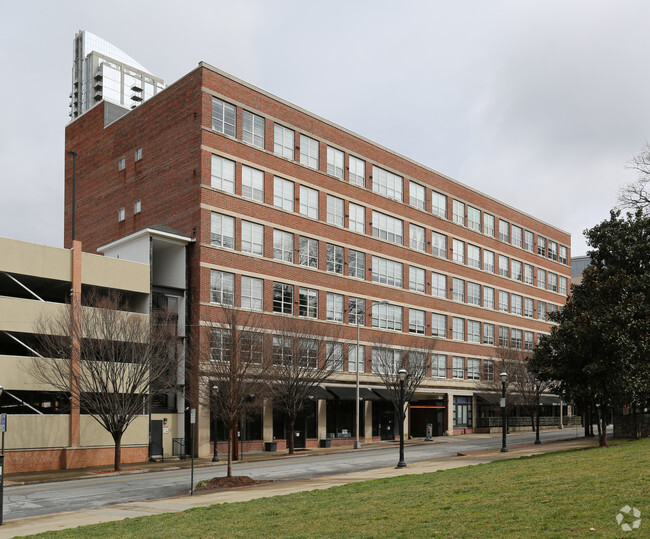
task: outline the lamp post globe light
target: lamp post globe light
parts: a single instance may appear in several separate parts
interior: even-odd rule
[[[540,401],[540,396],[541,382],[538,380],[535,381],[536,387],[536,395],[537,399],[536,406],[536,435],[535,444],[541,444],[540,437],[540,412],[541,408]]]
[[[500,378],[502,385],[502,396],[500,404],[502,411],[502,445],[501,452],[508,452],[506,441],[507,416],[506,413],[506,385],[508,377],[507,371],[506,373],[505,371],[500,374]]]
[[[363,317],[365,323],[365,315],[368,309],[375,305],[384,305],[388,304],[388,300],[375,301],[374,299],[368,306],[363,309],[362,313],[357,312],[356,317],[357,334],[356,353],[355,385],[356,389],[355,416],[355,436],[354,449],[360,449],[361,445],[359,432],[360,424],[360,398],[359,359],[360,335],[360,321]]]
[[[217,430],[218,420],[216,412],[216,406],[215,408],[213,422],[213,455],[212,462],[219,462],[217,447]],[[218,386],[214,385],[212,388],[215,393],[215,400],[216,398],[216,394],[218,391]]]
[[[408,372],[403,368],[398,371],[398,373],[400,384],[400,409],[399,414],[400,436],[400,441],[399,460],[396,468],[402,468],[406,467],[404,456],[404,422],[405,418],[404,409],[405,402],[404,383],[408,376]]]

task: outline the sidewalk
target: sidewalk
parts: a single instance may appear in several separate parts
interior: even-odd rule
[[[253,499],[284,495],[302,491],[319,490],[350,483],[410,474],[420,474],[490,462],[497,460],[527,456],[575,448],[593,447],[597,445],[597,441],[579,439],[543,443],[539,445],[532,445],[509,446],[508,453],[501,453],[499,449],[494,449],[466,452],[454,457],[414,463],[400,470],[392,467],[328,476],[305,480],[266,483],[261,485],[224,490],[191,496],[183,496],[150,501],[128,503],[70,512],[6,521],[0,529],[0,539],[23,535],[28,535],[129,518],[173,512],[181,512],[194,507],[204,507],[219,503],[248,501]],[[333,450],[323,450],[327,454]]]

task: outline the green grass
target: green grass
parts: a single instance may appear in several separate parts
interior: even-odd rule
[[[608,448],[572,451],[503,461],[428,474],[378,480],[286,496],[193,509],[183,513],[131,519],[44,535],[42,537],[329,537],[345,538],[354,537],[576,537],[648,536],[650,528],[650,439],[622,443]],[[625,533],[620,530],[615,520],[620,508],[627,504],[641,510],[642,525],[640,529]]]

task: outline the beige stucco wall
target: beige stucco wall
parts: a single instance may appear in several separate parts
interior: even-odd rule
[[[19,356],[0,356],[1,366],[1,379],[3,387],[15,390],[44,391],[55,390],[52,386],[38,382],[33,375],[34,369],[33,365],[39,360],[35,358]]]
[[[150,290],[150,269],[149,265],[124,260],[86,253],[82,253],[82,283],[86,284],[137,292],[148,294]]]
[[[0,271],[26,275],[31,275],[65,281],[71,281],[71,255],[68,250],[9,239],[0,237]]]
[[[60,320],[62,316],[66,316],[67,306],[62,304],[50,302],[44,302],[28,299],[5,297],[0,297],[0,330],[15,332],[32,333],[36,331],[39,320]]]
[[[80,429],[81,433],[80,442],[80,446],[113,446],[114,442],[112,436],[92,417],[88,415],[82,414],[80,421]],[[125,432],[122,438],[122,445],[138,444],[148,445],[149,441],[148,418],[147,414],[137,417]]]
[[[63,447],[68,445],[68,437],[70,417],[64,414],[40,415],[35,414],[25,415],[7,414],[7,430],[5,434],[5,449],[31,449],[42,448]]]

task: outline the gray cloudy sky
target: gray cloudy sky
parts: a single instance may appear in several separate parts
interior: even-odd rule
[[[617,187],[636,178],[624,165],[650,139],[650,1],[493,0],[489,1],[288,1],[128,1],[94,2],[82,1],[24,0],[2,4],[0,22],[0,103],[0,236],[59,246],[63,240],[64,127],[68,122],[73,36],[81,28],[96,34],[125,51],[169,84],[205,61],[571,233],[573,255],[587,252],[582,231],[605,219],[616,202]]]

